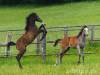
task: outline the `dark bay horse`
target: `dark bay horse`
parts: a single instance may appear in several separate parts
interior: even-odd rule
[[[78,53],[79,57],[78,59],[78,63],[80,63],[80,58],[82,54],[82,61],[84,64],[84,50],[86,39],[87,34],[88,36],[88,27],[87,26],[83,26],[81,30],[77,36],[67,37],[69,36],[64,36],[64,38],[62,39],[57,39],[55,42],[54,46],[55,46],[59,43],[60,43],[61,49],[60,54],[57,55],[60,56],[60,60],[59,62],[59,57],[57,60],[57,64],[60,62],[61,63],[62,62],[62,58],[68,50],[72,47],[77,48]],[[81,48],[82,50],[83,51],[80,50]]]
[[[37,20],[37,22],[41,22],[42,23],[43,22],[40,18],[36,13],[33,13],[29,14],[29,15],[26,19],[26,23],[25,32],[17,41],[16,43],[12,42],[10,42],[8,43],[8,47],[14,45],[16,45],[17,50],[19,50],[19,52],[17,56],[16,57],[17,60],[20,68],[22,68],[22,66],[20,60],[26,51],[26,47],[31,43],[33,42],[31,41],[34,41],[37,36],[41,33],[43,33],[43,35],[41,39],[42,40],[46,35],[47,31],[44,25],[45,24],[40,24],[42,25],[38,28],[35,23]]]

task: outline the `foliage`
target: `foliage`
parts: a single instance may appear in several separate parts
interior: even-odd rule
[[[76,2],[85,1],[95,1],[93,0],[0,0],[0,4],[5,5],[9,5],[22,4],[36,4],[34,3],[39,4],[47,4],[45,5],[49,4],[62,3]],[[97,1],[99,0],[94,0]]]

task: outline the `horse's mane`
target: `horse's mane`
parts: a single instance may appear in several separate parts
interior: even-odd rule
[[[29,23],[29,17],[26,18],[26,23],[25,30],[27,31],[30,24]]]
[[[29,24],[30,23],[30,19],[31,17],[36,15],[36,13],[31,13],[31,14],[30,13],[28,17],[26,17],[26,26],[25,26],[25,30],[27,31],[29,29],[29,25],[31,25],[31,24]],[[31,22],[33,24],[33,23]],[[31,21],[32,21],[32,20]]]
[[[82,33],[84,28],[88,27],[85,25],[84,25],[77,36],[78,39],[79,37]]]

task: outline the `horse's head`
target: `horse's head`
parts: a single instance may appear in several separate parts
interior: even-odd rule
[[[27,17],[28,21],[30,18],[31,21],[35,21],[42,22],[42,20],[36,13],[32,13]]]
[[[86,35],[87,37],[88,33],[88,28],[85,24],[85,26],[83,26],[83,31],[85,36]]]

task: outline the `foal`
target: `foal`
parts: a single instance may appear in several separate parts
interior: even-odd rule
[[[80,63],[80,58],[82,54],[82,61],[84,64],[84,50],[86,39],[87,34],[88,36],[88,27],[87,26],[83,26],[81,30],[77,36],[67,37],[69,36],[64,36],[64,38],[62,39],[57,39],[55,42],[54,46],[55,46],[59,43],[60,43],[61,49],[60,54],[57,55],[60,55],[60,64],[62,62],[62,58],[65,54],[70,48],[71,47],[77,48],[78,53],[79,57],[78,59],[78,63]],[[82,52],[79,50],[82,49]],[[58,59],[57,62],[58,63],[59,63]]]
[[[29,14],[29,15],[26,19],[25,33],[18,39],[16,43],[12,42],[9,42],[8,44],[8,48],[12,45],[16,45],[16,47],[19,52],[16,57],[17,60],[20,68],[22,68],[21,62],[20,61],[26,51],[26,47],[31,43],[33,42],[31,41],[34,41],[37,36],[41,33],[43,33],[43,35],[41,39],[41,40],[45,37],[47,32],[45,28],[44,24],[43,24],[38,28],[35,23],[37,22],[35,21],[43,23],[42,22],[42,21],[39,16],[35,13],[33,13]]]

